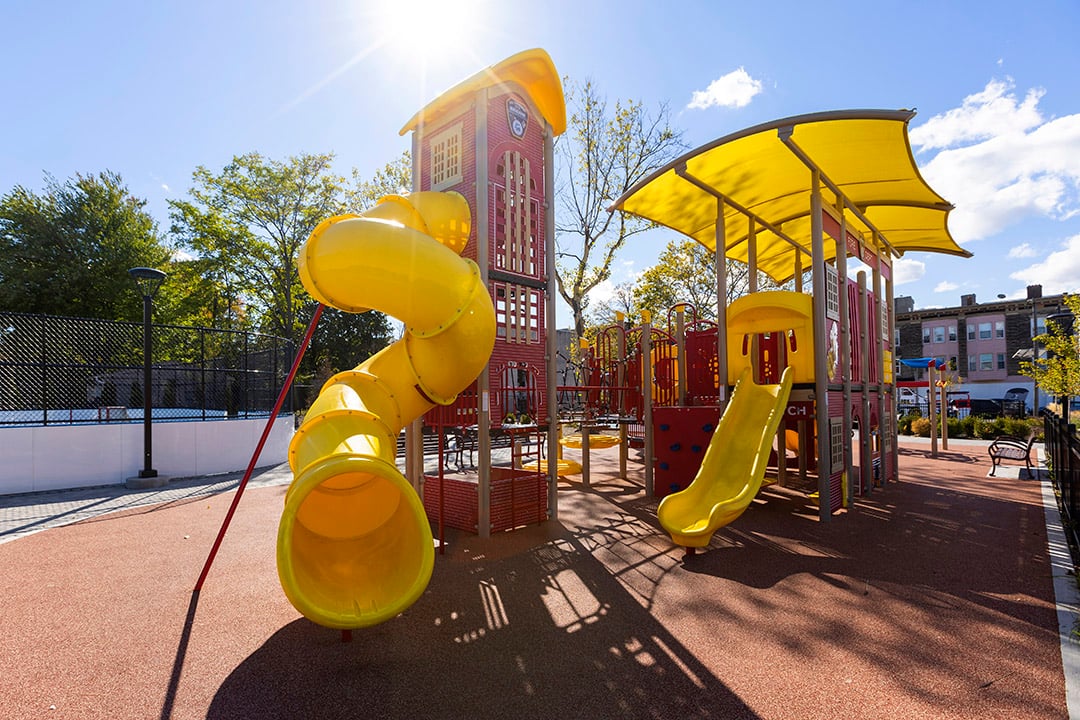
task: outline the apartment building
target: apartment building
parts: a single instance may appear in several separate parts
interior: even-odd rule
[[[1007,299],[1000,295],[994,301],[978,303],[975,294],[961,295],[960,306],[915,310],[913,298],[904,295],[894,299],[895,331],[894,344],[895,376],[898,381],[925,379],[926,369],[908,367],[898,361],[905,358],[933,357],[948,368],[946,372],[954,378],[955,390],[969,391],[971,398],[1001,399],[1010,388],[1030,389],[1027,402],[1029,412],[1045,404],[1045,397],[1041,402],[1033,380],[1019,373],[1019,362],[1031,359],[1036,351],[1034,337],[1046,332],[1046,318],[1066,311],[1062,295],[1043,296],[1040,284],[1027,287],[1027,298]]]

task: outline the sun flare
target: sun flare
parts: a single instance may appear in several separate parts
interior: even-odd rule
[[[475,31],[481,4],[479,0],[401,0],[377,3],[372,9],[372,22],[382,45],[398,54],[409,54],[420,60],[426,60],[449,52],[469,41],[469,34]]]

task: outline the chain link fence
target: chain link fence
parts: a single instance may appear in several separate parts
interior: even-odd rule
[[[144,394],[143,325],[138,323],[0,312],[0,425],[42,425],[138,421],[143,419]],[[150,389],[154,420],[199,420],[269,416],[293,358],[293,346],[287,339],[255,333],[165,325],[152,325],[152,372]],[[282,409],[282,415],[292,410],[291,396]]]

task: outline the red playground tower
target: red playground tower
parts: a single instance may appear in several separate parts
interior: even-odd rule
[[[411,118],[400,133],[412,132],[413,190],[455,191],[465,197],[472,212],[472,234],[463,255],[476,261],[496,309],[497,337],[490,363],[471,391],[463,392],[454,406],[433,411],[441,425],[459,425],[463,438],[476,444],[477,474],[475,485],[463,487],[467,498],[453,497],[449,505],[466,513],[461,523],[483,536],[502,526],[495,487],[505,473],[491,465],[492,434],[546,430],[554,421],[554,368],[554,331],[549,328],[555,316],[553,140],[567,127],[561,81],[548,54],[537,48],[517,54],[482,71],[440,95]],[[556,504],[556,477],[533,474],[543,506],[537,514],[554,515]],[[413,430],[406,473],[416,487],[423,459]]]

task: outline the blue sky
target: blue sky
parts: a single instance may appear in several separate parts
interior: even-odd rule
[[[303,152],[335,152],[337,173],[369,176],[409,146],[397,130],[426,102],[474,72],[528,47],[546,48],[561,75],[591,80],[612,100],[634,98],[652,107],[665,102],[691,148],[753,124],[807,112],[853,108],[917,108],[910,132],[917,161],[930,184],[957,207],[949,219],[953,235],[975,257],[965,260],[914,252],[898,261],[896,295],[913,295],[917,307],[958,305],[960,294],[1023,296],[1026,284],[1041,283],[1045,294],[1080,290],[1080,102],[1076,74],[1080,67],[1080,4],[1073,0],[1014,2],[884,2],[570,1],[370,2],[366,0],[125,2],[102,0],[92,3],[5,0],[0,9],[3,110],[0,114],[0,194],[18,185],[40,190],[45,172],[62,180],[79,173],[115,170],[167,230],[167,199],[185,197],[196,165],[219,171],[235,154],[255,151],[276,159]],[[657,233],[632,244],[617,262],[612,284],[630,279],[650,265],[671,235]]]

